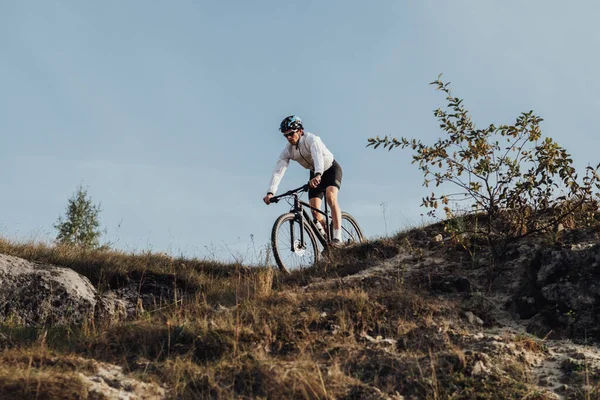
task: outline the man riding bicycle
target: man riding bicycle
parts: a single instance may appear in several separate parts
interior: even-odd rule
[[[263,199],[266,204],[270,204],[270,200],[276,192],[280,182],[284,175],[290,160],[294,160],[305,168],[310,170],[309,191],[309,202],[311,206],[320,210],[324,193],[332,214],[333,234],[331,243],[335,246],[341,244],[341,210],[338,203],[338,193],[341,186],[342,176],[342,168],[335,160],[333,155],[326,147],[318,136],[304,131],[301,119],[293,114],[285,118],[281,123],[279,129],[288,142],[281,153],[274,169],[267,194]],[[322,215],[313,210],[313,217],[324,227],[324,231],[328,232],[325,219]]]

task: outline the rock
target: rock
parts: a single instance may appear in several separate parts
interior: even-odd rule
[[[555,385],[555,381],[552,377],[548,376],[541,376],[538,382],[540,386],[551,387]]]
[[[388,345],[395,346],[397,342],[397,340],[386,338],[382,338],[382,336],[378,336],[375,338],[365,333],[361,333],[361,338],[362,338],[366,341],[376,344],[383,344]]]
[[[123,374],[122,367],[110,364],[94,361],[97,371],[94,375],[90,376],[82,373],[78,374],[83,383],[87,386],[90,393],[102,398],[113,399],[126,399],[130,400],[139,399],[154,399],[158,400],[167,398],[165,389],[152,383],[146,383]]]
[[[570,355],[573,359],[580,360],[585,360],[585,354],[582,352],[574,352]]]
[[[96,304],[96,290],[87,278],[70,269],[46,264],[35,263],[19,258],[0,254],[0,310],[0,322],[12,321],[20,325],[31,326],[38,326],[50,324],[80,324],[93,318]]]
[[[559,393],[567,393],[570,389],[570,387],[566,384],[562,384],[555,390]]]
[[[79,274],[72,269],[46,264],[32,262],[16,257],[0,254],[0,314],[0,323],[10,322],[22,326],[67,325],[88,322],[93,319],[110,323],[120,321],[136,315],[135,305],[117,291],[108,291],[100,296],[87,277]]]
[[[443,237],[442,234],[438,234],[434,237],[434,241],[437,242],[441,242],[443,241]]]
[[[461,276],[432,276],[432,280],[430,285],[431,289],[437,291],[445,293],[466,293],[471,292],[472,286],[470,281],[468,278]]]
[[[489,372],[487,368],[482,361],[477,361],[473,367],[471,375],[475,377],[478,376],[485,374],[487,374]]]
[[[570,247],[554,248],[542,248],[535,253],[530,262],[527,272],[523,277],[520,287],[512,296],[507,307],[522,318],[529,319],[528,331],[542,337],[552,331],[552,338],[566,338],[590,340],[600,340],[600,319],[596,311],[600,306],[600,284],[598,280],[598,272],[600,268],[600,244],[590,245],[586,242],[594,238],[580,234],[576,239],[584,243],[573,243]]]
[[[467,318],[468,322],[472,324],[483,325],[484,323],[484,321],[480,318],[473,314],[473,313],[469,311],[464,314]]]
[[[109,324],[125,320],[131,317],[135,310],[135,306],[133,306],[127,301],[118,297],[114,291],[108,291],[100,297],[96,305],[96,315],[98,319]]]
[[[540,313],[534,315],[534,317],[530,318],[526,325],[526,331],[540,338],[553,339],[560,339],[561,337],[560,333],[556,332],[548,327],[545,316]]]

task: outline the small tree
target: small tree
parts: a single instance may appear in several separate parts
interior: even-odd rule
[[[65,217],[59,216],[57,223],[53,226],[58,230],[56,241],[61,244],[67,244],[79,246],[85,248],[97,248],[99,245],[99,239],[101,235],[100,225],[98,215],[101,210],[100,205],[94,205],[86,190],[80,185],[77,189],[76,193],[69,199]]]
[[[424,186],[451,184],[459,189],[455,193],[437,195],[433,193],[423,199],[422,205],[431,209],[430,215],[442,204],[448,219],[455,217],[449,204],[467,200],[475,213],[484,213],[487,217],[487,236],[488,240],[499,233],[506,243],[522,236],[554,227],[566,219],[581,215],[580,210],[596,213],[595,190],[599,187],[598,167],[587,167],[585,176],[580,183],[571,158],[566,151],[550,138],[543,139],[539,125],[542,119],[531,111],[521,114],[513,125],[489,126],[483,129],[476,128],[468,112],[462,104],[463,100],[452,95],[447,83],[443,83],[440,76],[432,84],[445,93],[448,105],[446,110],[438,109],[433,112],[446,134],[430,147],[417,139],[369,138],[367,147],[372,146],[376,148],[382,145],[390,150],[395,147],[410,148],[414,151],[413,160],[424,174]],[[494,228],[499,221],[504,228],[498,232]]]

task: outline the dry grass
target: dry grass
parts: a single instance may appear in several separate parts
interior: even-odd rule
[[[13,242],[0,238],[0,253],[14,256],[37,262],[52,264],[69,268],[89,278],[93,285],[101,290],[123,286],[133,279],[149,278],[159,276],[166,280],[177,278],[179,285],[186,290],[199,290],[205,282],[221,278],[229,278],[236,273],[249,270],[238,265],[218,262],[193,259],[176,258],[160,253],[149,252],[138,254],[121,252],[114,250],[89,250],[72,246],[52,246],[42,243]]]
[[[86,386],[77,375],[73,373],[51,372],[36,370],[10,369],[11,370],[0,369],[0,398],[5,399],[38,399],[42,400],[63,399],[101,399],[96,396],[91,397]]]
[[[100,399],[97,395],[89,395],[88,388],[79,377],[78,372],[85,372],[89,374],[97,372],[95,364],[91,361],[82,359],[76,356],[65,354],[56,354],[47,350],[38,344],[22,349],[8,349],[0,353],[0,399],[30,398],[45,399],[63,398],[68,399]]]
[[[396,280],[382,281],[380,285],[336,284],[320,288],[302,288],[313,278],[336,278],[364,268],[377,259],[389,258],[401,250],[404,236],[356,247],[332,256],[327,265],[283,277],[273,269],[170,257],[159,254],[128,254],[112,251],[90,251],[37,244],[16,244],[0,239],[0,253],[73,268],[102,288],[119,287],[132,280],[145,278],[148,286],[139,285],[141,291],[157,282],[164,282],[180,288],[185,295],[174,303],[141,313],[136,320],[103,325],[38,329],[4,325],[0,333],[0,398],[90,398],[86,387],[77,377],[77,372],[93,372],[93,365],[80,360],[93,359],[122,366],[126,372],[140,379],[159,383],[168,389],[169,398],[187,399],[212,398],[377,399],[401,394],[409,398],[429,399],[464,398],[523,398],[529,393],[512,370],[481,377],[471,376],[478,355],[465,351],[461,336],[462,322],[460,305],[430,295],[426,288],[398,284]]]

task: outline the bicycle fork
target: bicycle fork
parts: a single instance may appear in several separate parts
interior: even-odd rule
[[[304,212],[298,212],[301,208],[300,203],[298,197],[295,197],[294,202],[294,206],[292,210],[295,214],[294,219],[290,220],[290,238],[291,242],[290,249],[292,253],[298,250],[295,245],[294,229],[293,228],[294,223],[299,223],[300,229],[300,236],[299,249],[305,249],[304,234]]]
[[[290,234],[291,240],[291,244],[290,248],[292,252],[294,252],[299,248],[305,248],[304,241],[304,234],[303,219],[301,214],[296,214],[295,218],[291,220],[290,221],[290,228],[291,236]],[[298,248],[296,247],[295,242],[295,233],[293,227],[295,223],[299,223],[300,224],[299,241],[300,239]]]

